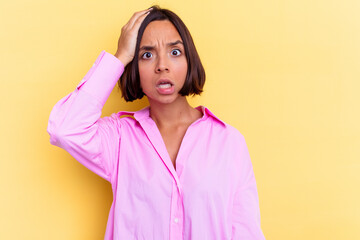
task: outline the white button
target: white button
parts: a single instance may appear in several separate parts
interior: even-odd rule
[[[177,219],[176,217],[174,220],[175,223],[178,223],[179,221],[178,217]]]

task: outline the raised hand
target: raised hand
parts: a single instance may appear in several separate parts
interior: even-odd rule
[[[134,57],[137,38],[138,32],[139,29],[141,24],[147,15],[151,10],[151,8],[145,10],[134,13],[133,15],[127,23],[123,26],[121,30],[121,34],[118,41],[118,48],[115,54],[114,54],[124,65],[125,66],[130,62],[131,62]]]

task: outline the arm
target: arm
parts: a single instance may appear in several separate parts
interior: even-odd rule
[[[112,171],[117,158],[116,154],[120,137],[120,127],[117,122],[115,116],[100,119],[102,108],[116,83],[125,68],[119,60],[109,53],[102,51],[92,67],[74,91],[62,99],[56,104],[51,112],[47,130],[50,136],[50,140],[51,144],[61,147],[67,151],[82,164],[106,180],[111,181]]]
[[[233,205],[233,210],[232,239],[235,240],[243,239],[246,240],[261,240],[265,239],[261,229],[260,222],[260,215],[258,195],[254,173],[247,146],[246,147],[245,139],[241,135],[239,152],[240,160],[240,176],[241,176],[236,193],[235,193]]]
[[[136,41],[139,27],[149,11],[149,9],[135,13],[132,17],[122,29],[118,44],[118,49],[116,53],[116,57],[104,51],[103,50],[90,70],[74,91],[59,101],[54,107],[50,115],[48,126],[47,130],[50,136],[50,143],[66,150],[81,163],[94,172],[105,179],[113,183],[119,151],[119,146],[121,134],[121,127],[117,117],[114,113],[111,117],[100,118],[102,109],[113,88],[124,70],[124,68],[133,58],[135,51]]]

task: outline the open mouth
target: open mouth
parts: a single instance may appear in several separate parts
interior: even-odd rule
[[[163,89],[172,87],[173,85],[171,82],[164,81],[160,82],[157,86],[158,88],[162,88]]]

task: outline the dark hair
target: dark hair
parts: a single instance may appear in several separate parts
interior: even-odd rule
[[[123,98],[127,101],[131,101],[142,98],[144,94],[141,88],[138,64],[138,56],[140,44],[144,31],[148,24],[153,21],[168,20],[174,25],[183,41],[188,68],[185,83],[181,90],[179,91],[180,95],[184,96],[200,94],[202,92],[205,81],[205,72],[196,49],[190,33],[181,19],[176,14],[169,10],[159,8],[161,7],[155,5],[143,21],[139,29],[136,45],[134,58],[125,68],[123,73],[118,82],[119,87],[122,93]]]

